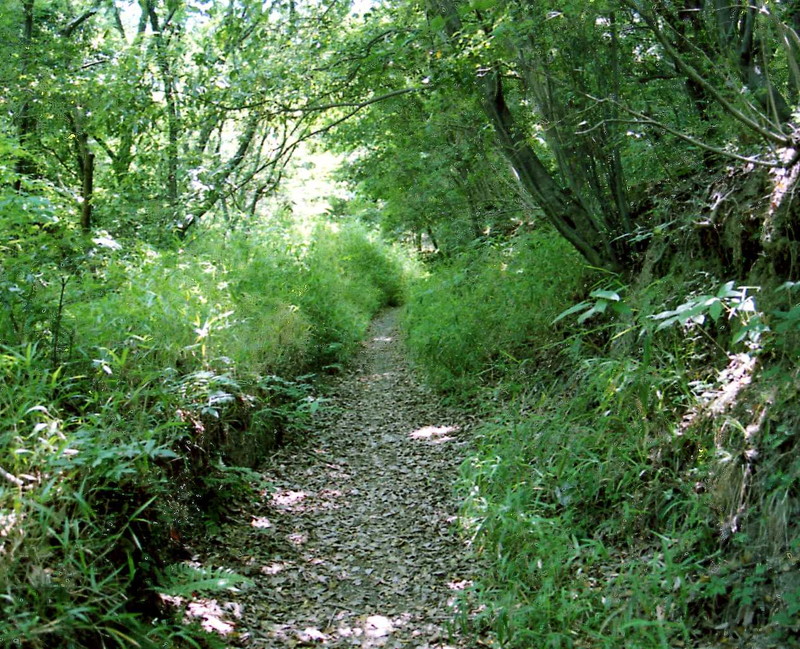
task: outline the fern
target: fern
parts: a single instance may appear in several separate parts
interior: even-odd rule
[[[253,582],[227,568],[208,569],[195,567],[182,563],[168,566],[162,576],[162,580],[157,589],[161,593],[172,596],[187,596],[197,592],[214,592],[234,588],[238,585],[249,585]]]

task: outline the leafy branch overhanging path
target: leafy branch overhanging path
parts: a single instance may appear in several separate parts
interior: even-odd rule
[[[453,530],[457,504],[452,494],[452,483],[468,446],[466,416],[437,405],[437,399],[414,378],[404,357],[396,328],[397,311],[387,311],[375,320],[353,370],[336,385],[332,407],[321,416],[307,445],[285,449],[270,463],[266,476],[276,487],[255,510],[242,512],[242,524],[228,527],[204,563],[230,567],[254,580],[254,585],[226,603],[221,599],[197,603],[194,613],[207,626],[226,635],[231,646],[278,648],[299,646],[446,649],[473,646],[455,636],[450,624],[454,596],[469,584],[471,568],[464,543]]]

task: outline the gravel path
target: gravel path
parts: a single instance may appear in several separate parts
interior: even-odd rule
[[[265,476],[276,488],[265,492],[263,502],[240,513],[241,524],[228,526],[204,560],[204,565],[225,566],[247,575],[255,584],[232,599],[197,600],[194,614],[207,626],[226,636],[230,646],[277,648],[301,646],[441,649],[472,646],[478,641],[459,639],[449,622],[453,615],[451,604],[456,593],[469,584],[470,569],[465,546],[452,529],[457,506],[452,496],[452,483],[468,446],[468,429],[463,417],[438,405],[438,399],[415,379],[406,362],[396,326],[397,311],[387,311],[376,319],[353,369],[336,384],[327,412],[319,416],[306,444],[284,448],[270,463]]]

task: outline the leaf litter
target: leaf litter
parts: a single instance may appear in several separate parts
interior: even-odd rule
[[[383,312],[373,323],[363,348],[350,371],[334,385],[330,408],[318,413],[306,439],[279,450],[262,473],[275,487],[257,503],[241,508],[242,522],[227,525],[202,552],[203,564],[226,566],[251,579],[250,587],[225,595],[229,602],[221,609],[237,612],[209,625],[228,630],[224,635],[229,647],[278,648],[307,646],[424,649],[461,649],[483,643],[479,639],[460,637],[458,627],[450,623],[456,615],[456,596],[470,585],[476,569],[465,542],[454,529],[458,505],[451,486],[469,449],[469,418],[464,413],[442,406],[439,399],[413,376],[397,332],[397,310]]]

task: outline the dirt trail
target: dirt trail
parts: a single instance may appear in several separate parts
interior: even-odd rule
[[[452,483],[466,451],[467,433],[463,417],[438,405],[436,397],[414,379],[405,359],[396,326],[397,311],[388,311],[373,323],[363,350],[352,369],[335,387],[331,409],[318,418],[307,445],[283,449],[271,463],[265,477],[277,487],[258,507],[241,512],[242,524],[229,526],[216,546],[218,550],[203,557],[204,565],[227,566],[250,577],[256,584],[229,602],[205,600],[206,611],[195,611],[205,624],[227,634],[231,646],[280,648],[298,646],[442,649],[467,646],[467,642],[449,634],[450,602],[471,576],[467,553],[452,528],[457,505],[452,497]]]

